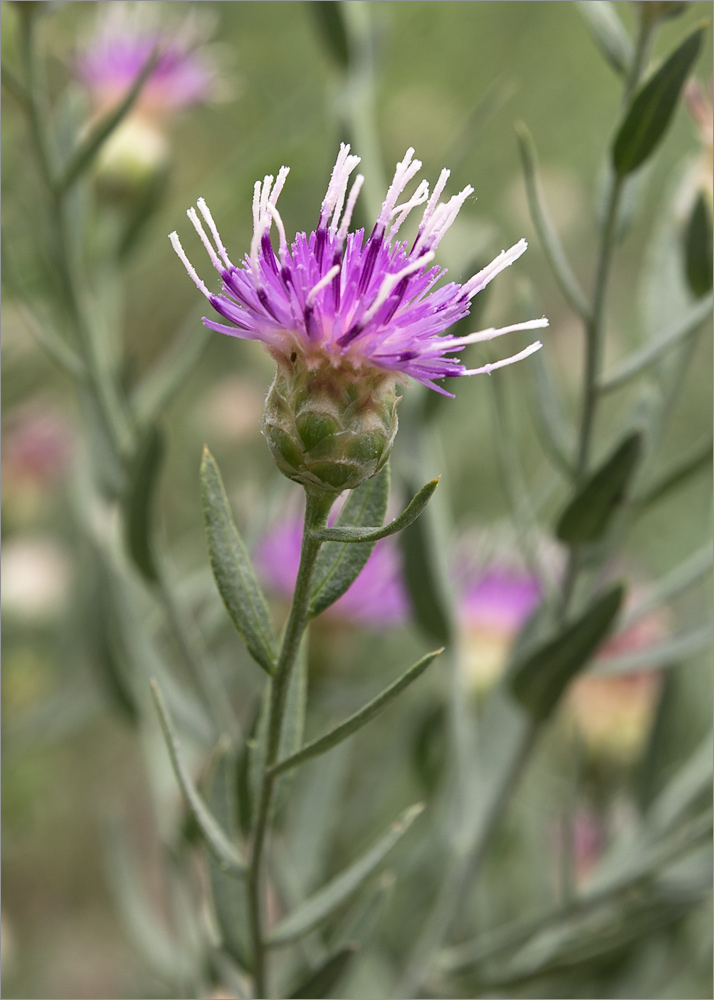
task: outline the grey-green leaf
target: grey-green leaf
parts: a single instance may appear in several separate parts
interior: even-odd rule
[[[440,476],[422,487],[416,494],[401,514],[382,528],[342,527],[327,528],[313,532],[313,538],[324,541],[331,541],[345,543],[375,542],[398,532],[409,526],[418,518],[433,494],[438,484]]]
[[[158,426],[151,426],[146,432],[141,442],[131,471],[127,493],[124,500],[125,536],[127,549],[135,564],[146,579],[151,582],[158,580],[159,574],[153,544],[153,504],[165,451],[163,434]]]
[[[139,384],[132,396],[132,404],[140,422],[148,421],[163,411],[195,368],[210,339],[211,331],[200,323],[197,316],[192,316],[175,340]]]
[[[642,86],[635,95],[617,134],[613,147],[613,166],[621,178],[641,166],[652,153],[664,135],[675,110],[680,92],[699,53],[705,28],[700,26],[686,38],[661,66]]]
[[[277,653],[277,645],[267,603],[259,585],[246,549],[235,526],[218,468],[208,449],[204,449],[201,471],[203,514],[210,560],[217,586],[230,617],[249,651],[258,664],[270,675],[273,671]]]
[[[714,262],[712,248],[712,209],[704,194],[700,192],[691,211],[685,234],[685,268],[688,284],[695,296],[700,297],[712,290]]]
[[[606,0],[577,0],[576,7],[583,18],[589,31],[601,53],[612,68],[620,75],[626,74],[631,66],[633,55],[633,44],[615,10],[615,4]]]
[[[209,851],[208,864],[210,882],[216,920],[224,949],[243,969],[250,968],[250,946],[248,928],[247,894],[244,880],[237,880],[225,871]],[[233,841],[237,836],[236,770],[237,764],[234,752],[227,740],[223,739],[214,752],[205,783],[205,790],[208,806],[222,828]]]
[[[588,322],[590,315],[590,306],[569,263],[557,233],[549,217],[538,181],[537,170],[537,157],[534,143],[529,131],[522,122],[516,126],[517,135],[522,162],[527,196],[531,217],[549,264],[564,297],[576,313]]]
[[[199,794],[184,763],[173,725],[164,699],[156,681],[152,680],[151,689],[174,772],[185,800],[203,836],[208,847],[217,861],[226,871],[241,877],[245,871],[245,864],[236,847],[230,841],[228,837]]]
[[[279,761],[272,770],[275,775],[295,767],[314,757],[324,753],[360,729],[382,711],[407,687],[423,673],[431,663],[444,649],[440,649],[426,655],[406,671],[392,684],[353,715],[321,737],[307,744],[297,752]]]
[[[309,617],[314,617],[324,611],[347,591],[364,567],[372,552],[376,542],[353,546],[344,546],[336,541],[324,545],[321,549],[314,569],[309,608]],[[339,527],[360,527],[372,525],[381,526],[384,520],[389,495],[390,479],[388,463],[378,475],[367,480],[363,485],[352,491],[335,524]]]
[[[308,675],[308,635],[304,634],[300,644],[296,660],[291,673],[286,699],[285,718],[281,733],[279,754],[280,758],[289,758],[299,751],[303,738],[307,699]],[[283,776],[277,784],[273,808],[279,809],[285,799],[292,776]]]
[[[627,436],[601,466],[592,473],[578,490],[561,515],[556,526],[557,537],[572,547],[592,542],[601,537],[607,528],[611,518],[626,496],[627,488],[638,464],[642,449],[642,433],[638,431]]]
[[[358,860],[301,904],[279,923],[270,936],[268,943],[272,946],[282,946],[302,937],[323,922],[369,878],[407,831],[415,819],[423,810],[423,804],[417,804],[404,811],[383,836]]]
[[[655,503],[686,482],[693,476],[711,464],[712,460],[713,441],[710,437],[702,446],[668,471],[641,496],[634,498],[641,510]]]
[[[520,658],[511,667],[509,681],[512,692],[536,720],[542,721],[550,715],[571,679],[582,669],[603,641],[610,633],[621,606],[625,591],[623,584],[617,584],[598,597],[576,621],[565,627],[561,633]]]
[[[713,637],[711,624],[706,624],[674,635],[660,642],[633,652],[609,657],[599,662],[593,673],[602,676],[610,676],[664,668],[675,665],[682,661],[707,650],[712,644]]]
[[[416,622],[428,636],[443,646],[449,646],[453,632],[453,623],[450,611],[450,605],[438,555],[435,550],[437,545],[434,512],[430,511],[427,516],[416,521],[400,535],[399,540],[403,558],[405,578]]]
[[[691,307],[669,331],[659,336],[653,341],[631,355],[612,374],[603,376],[598,388],[601,393],[607,393],[621,386],[656,362],[671,349],[679,345],[697,332],[703,322],[707,320],[712,310],[712,297],[710,296]]]
[[[313,13],[319,29],[327,48],[337,63],[343,70],[348,68],[350,61],[350,50],[348,29],[340,0],[310,0],[309,6]]]
[[[345,974],[358,948],[357,944],[349,944],[339,950],[332,955],[306,978],[290,995],[291,1000],[319,1000],[319,998],[327,998],[335,995],[335,989]]]
[[[563,413],[559,393],[548,358],[548,351],[539,351],[532,357],[532,363],[526,367],[533,380],[537,415],[537,428],[544,447],[562,471],[569,476],[573,474],[573,464],[574,444],[571,436],[568,432],[566,420]]]

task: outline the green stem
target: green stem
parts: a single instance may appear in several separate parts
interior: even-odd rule
[[[274,676],[270,682],[270,697],[267,722],[267,751],[261,779],[249,871],[247,880],[249,917],[253,954],[253,971],[256,997],[268,997],[267,983],[266,950],[262,926],[262,871],[265,845],[269,824],[276,776],[271,770],[278,761],[288,689],[293,668],[297,659],[300,643],[306,627],[311,580],[321,541],[313,538],[313,532],[324,527],[334,497],[306,492],[306,506],[300,562],[293,600]]]
[[[575,479],[576,486],[582,483],[588,472],[591,455],[594,428],[599,395],[599,383],[604,343],[606,298],[617,238],[617,223],[625,179],[610,168],[607,195],[596,268],[592,308],[585,326],[586,345],[583,380],[583,398],[580,421]],[[655,24],[642,17],[632,65],[623,93],[623,104],[626,106],[640,79]],[[578,549],[571,549],[566,567],[559,612],[560,621],[565,621],[581,571],[581,559]]]
[[[67,203],[57,184],[52,154],[40,101],[34,32],[34,17],[22,16],[20,22],[20,50],[24,66],[26,90],[28,97],[27,110],[30,129],[49,203],[50,219],[53,232],[55,263],[70,322],[74,328],[81,355],[88,374],[87,385],[94,398],[107,436],[120,466],[125,467],[131,452],[132,433],[129,419],[113,381],[102,370],[93,338],[83,310],[74,263],[74,255],[67,227]]]

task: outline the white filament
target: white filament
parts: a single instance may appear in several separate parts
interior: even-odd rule
[[[472,375],[484,373],[489,374],[493,371],[524,359],[537,351],[543,346],[540,341],[536,341],[520,352],[512,356],[493,363],[487,364],[481,367],[465,371],[460,374],[464,375]]]
[[[206,298],[210,299],[211,294],[190,263],[183,249],[176,231],[168,235],[174,250],[182,262],[187,272],[197,287]]]

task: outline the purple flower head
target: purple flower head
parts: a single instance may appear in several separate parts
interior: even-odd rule
[[[262,341],[277,359],[302,358],[309,368],[376,369],[400,378],[407,376],[443,394],[452,395],[435,382],[444,378],[488,372],[528,356],[542,345],[538,342],[506,359],[471,370],[451,356],[471,343],[487,341],[512,331],[545,327],[546,318],[456,337],[445,335],[446,330],[469,313],[472,298],[527,249],[523,239],[462,285],[452,282],[435,287],[446,271],[432,264],[438,245],[473,189],[468,186],[445,202],[440,201],[450,173],[443,169],[431,195],[426,181],[421,181],[409,197],[403,193],[422,166],[410,148],[398,166],[372,233],[348,231],[363,177],[357,174],[350,187],[350,177],[360,160],[342,143],[321,209],[317,227],[310,235],[299,233],[290,245],[276,204],[289,172],[287,167],[255,184],[253,203],[254,233],[250,250],[239,266],[231,263],[205,200],[201,199],[188,215],[221,278],[222,292],[212,293],[190,263],[174,231],[169,239],[195,284],[226,323],[203,318],[209,328],[232,336]],[[417,234],[411,245],[397,236],[411,210],[425,204]],[[278,234],[277,253],[270,240],[273,224]]]
[[[332,617],[377,628],[404,624],[409,619],[409,601],[403,580],[398,550],[392,539],[383,539],[377,543],[367,563],[349,590],[328,609],[327,614]],[[258,545],[255,555],[257,570],[269,588],[278,595],[289,598],[293,595],[299,565],[303,523],[301,517],[292,517],[276,524]]]
[[[138,100],[136,110],[147,115],[169,114],[204,101],[210,97],[215,85],[215,74],[205,55],[198,46],[205,33],[192,16],[170,30],[159,24],[152,4],[113,3],[105,6],[99,17],[94,34],[77,58],[77,73],[91,94],[94,105],[101,109],[116,103],[129,90],[154,51],[158,49],[158,61]]]

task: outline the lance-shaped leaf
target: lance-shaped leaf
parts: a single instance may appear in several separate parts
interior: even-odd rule
[[[585,665],[610,632],[621,606],[625,590],[623,585],[617,584],[598,597],[578,619],[564,628],[561,633],[515,661],[510,671],[509,683],[514,696],[520,701],[536,720],[542,721],[550,715],[570,681]]]
[[[342,70],[349,68],[350,58],[350,48],[348,27],[345,18],[340,0],[310,0],[309,6],[313,13],[326,47]]]
[[[357,944],[348,944],[333,954],[304,980],[290,995],[290,1000],[318,1000],[336,995],[334,990],[346,973],[358,948]]]
[[[200,312],[192,315],[174,341],[142,380],[132,395],[132,405],[139,421],[146,422],[163,411],[195,368],[210,339],[210,331],[199,323]]]
[[[712,211],[704,195],[700,192],[691,212],[685,235],[685,268],[688,284],[695,296],[700,297],[712,290],[713,272],[714,265],[712,247]]]
[[[621,178],[641,166],[652,153],[664,135],[674,113],[681,89],[699,53],[705,27],[700,26],[686,38],[661,66],[642,86],[634,96],[624,120],[619,129],[613,147],[613,166]]]
[[[712,544],[710,540],[648,589],[646,597],[640,600],[626,615],[621,627],[626,630],[661,606],[670,602],[687,588],[691,586],[707,575],[712,574]]]
[[[127,548],[135,564],[146,579],[151,582],[158,581],[159,575],[153,543],[153,506],[165,449],[163,433],[156,425],[147,430],[139,447],[130,476],[129,484],[124,503],[125,535]]]
[[[672,636],[660,642],[633,652],[609,657],[601,661],[592,672],[601,676],[620,675],[669,667],[706,650],[711,646],[713,637],[711,623]]]
[[[399,540],[404,566],[404,574],[415,620],[427,635],[441,645],[449,647],[454,631],[454,626],[445,575],[446,571],[437,536],[438,523],[437,512],[431,510],[426,517],[419,519],[400,535]]]
[[[280,758],[288,758],[298,751],[301,745],[303,738],[307,699],[308,677],[308,636],[304,634],[300,643],[297,656],[290,675],[286,699],[285,715],[281,732],[279,754]],[[277,785],[274,798],[274,810],[280,809],[286,798],[292,775],[281,778]]]
[[[398,532],[409,526],[418,518],[436,489],[440,476],[428,483],[419,490],[401,514],[382,528],[342,527],[327,528],[311,532],[313,538],[322,541],[348,543],[375,542]]]
[[[634,353],[622,363],[612,374],[604,376],[598,386],[599,393],[607,393],[620,387],[655,363],[671,349],[679,345],[697,332],[703,322],[707,320],[712,310],[712,299],[710,295],[707,299],[692,306],[672,329]]]
[[[173,725],[166,704],[156,681],[152,680],[151,689],[174,772],[186,802],[209,848],[219,864],[227,871],[237,876],[242,876],[245,871],[245,864],[236,847],[230,840],[199,794],[184,763]]]
[[[208,862],[209,876],[216,920],[224,950],[244,969],[250,969],[250,945],[246,886],[244,880],[238,880],[228,874],[209,852]],[[234,753],[225,737],[214,751],[205,783],[205,790],[208,806],[222,828],[233,841],[237,836],[236,770],[237,764]]]
[[[270,935],[268,943],[272,946],[282,946],[302,937],[323,922],[365,882],[404,835],[418,815],[423,811],[424,805],[420,803],[405,810],[389,829],[363,856],[321,889],[302,903],[279,924]]]
[[[533,357],[533,363],[527,367],[533,381],[537,415],[537,427],[542,443],[555,462],[566,475],[571,476],[573,472],[573,464],[574,444],[567,430],[567,422],[563,414],[559,391],[545,351],[538,351]]]
[[[549,264],[565,298],[577,314],[588,322],[590,315],[590,306],[571,268],[557,233],[548,215],[538,181],[536,152],[532,137],[524,124],[518,123],[516,129],[525,178],[526,191],[531,217]]]
[[[118,105],[100,118],[74,152],[57,182],[57,187],[60,192],[65,190],[71,185],[87,170],[105,142],[111,134],[121,123],[132,109],[159,60],[160,52],[156,48],[151,54],[135,81]]]
[[[210,560],[217,586],[230,617],[252,656],[267,673],[272,673],[276,659],[276,640],[267,604],[259,585],[246,549],[236,529],[218,468],[208,449],[204,449],[201,472],[203,513]]]
[[[602,465],[592,473],[578,490],[561,515],[556,526],[557,537],[571,547],[592,542],[603,536],[613,514],[625,498],[628,485],[637,466],[642,449],[642,433],[638,431],[628,435]]]
[[[693,476],[712,463],[712,457],[713,443],[710,437],[704,445],[700,446],[695,452],[666,473],[647,490],[644,495],[634,498],[641,510],[655,503],[686,482]]]
[[[376,543],[366,542],[357,546],[345,546],[337,542],[331,542],[322,547],[315,565],[309,607],[309,616],[314,617],[324,611],[348,590],[366,564]],[[387,464],[378,475],[367,480],[363,485],[352,491],[336,522],[336,527],[348,527],[381,526],[386,512],[390,481],[389,468]]]
[[[626,74],[631,66],[633,55],[633,44],[615,10],[615,4],[606,0],[577,0],[576,7],[583,18],[590,33],[607,62],[620,75]]]
[[[320,755],[351,735],[370,721],[390,704],[392,700],[422,674],[430,664],[444,649],[440,649],[426,655],[406,671],[393,683],[361,709],[352,715],[342,723],[321,737],[307,744],[296,753],[278,762],[272,769],[272,773],[278,774],[297,766],[314,757]]]

